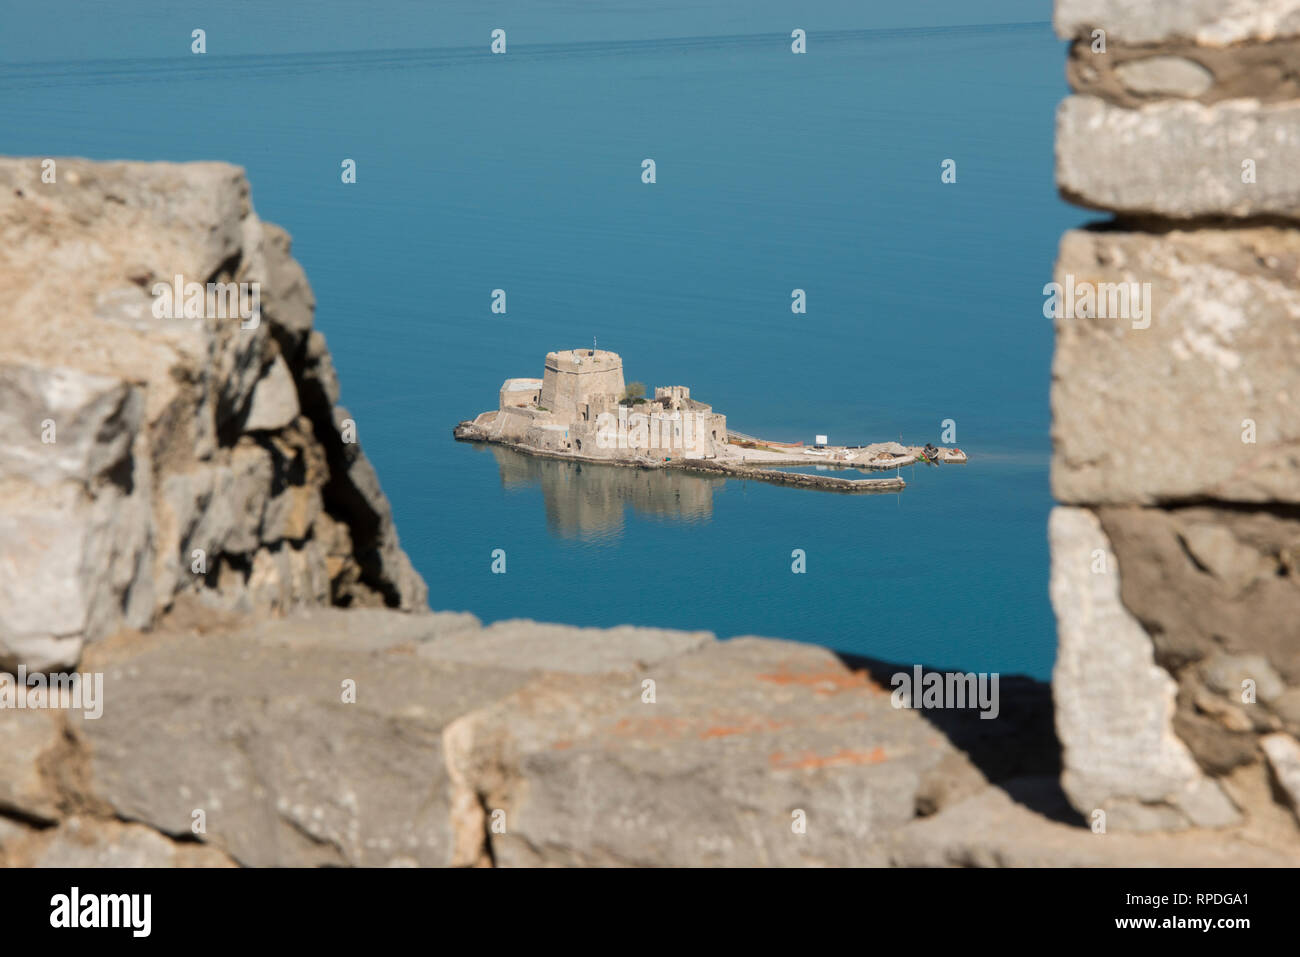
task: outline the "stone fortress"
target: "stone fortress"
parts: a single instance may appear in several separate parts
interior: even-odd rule
[[[595,348],[549,352],[545,359],[543,378],[513,378],[505,380],[499,392],[499,408],[479,414],[471,424],[475,435],[489,441],[512,445],[531,451],[578,458],[667,462],[675,458],[714,459],[727,450],[727,418],[692,397],[686,386],[658,387],[651,398],[628,396],[620,355]]]
[[[897,491],[906,485],[900,475],[877,478],[846,477],[831,473],[889,471],[921,461],[966,462],[966,454],[958,449],[909,447],[892,442],[853,446],[831,446],[820,435],[816,445],[759,439],[729,430],[726,417],[693,397],[686,386],[657,387],[652,397],[628,393],[619,354],[593,348],[549,352],[546,357],[543,378],[510,378],[499,389],[498,408],[459,423],[452,432],[456,440],[495,443],[540,456],[657,469],[664,468],[845,492]],[[818,466],[825,474],[805,474],[806,466]]]

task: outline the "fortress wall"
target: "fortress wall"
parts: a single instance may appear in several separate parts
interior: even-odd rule
[[[1300,7],[1288,0],[1229,5],[1209,0],[1056,0],[1056,30],[1072,43],[1067,74],[1075,93],[1062,103],[1057,118],[1057,182],[1067,200],[1116,215],[1105,227],[1071,231],[1062,238],[1054,279],[1056,283],[1136,284],[1143,310],[1067,311],[1057,315],[1052,394],[1054,444],[1051,595],[1058,622],[1059,646],[1053,686],[1065,792],[1086,819],[1103,810],[1110,830],[1149,830],[1244,823],[1260,834],[1295,832],[1300,794],[1300,89],[1293,70],[1300,57]]]
[[[548,353],[546,358],[541,399],[542,406],[554,412],[576,412],[578,403],[586,401],[585,396],[610,394],[621,398],[625,388],[621,359],[616,354],[601,350],[596,351],[594,356],[589,356],[587,350]]]
[[[492,426],[493,437],[511,441],[522,441],[528,433],[538,422],[549,417],[530,409],[515,407],[507,407],[500,410]]]
[[[658,459],[688,457],[707,457],[715,455],[726,443],[725,416],[711,415],[692,423],[688,434],[684,417],[690,413],[662,411],[649,411],[647,406],[639,406],[628,414],[628,440],[630,448],[646,457]],[[719,437],[716,444],[711,436],[715,430]],[[632,417],[646,416],[644,420]]]
[[[702,425],[693,428],[691,446],[684,446],[684,423],[672,416],[678,413],[630,411],[626,425],[626,444],[622,447],[617,446],[617,434],[610,435],[610,445],[602,447],[600,439],[600,423],[594,418],[588,421],[572,420],[535,410],[512,407],[500,410],[491,426],[491,438],[515,442],[525,442],[542,450],[597,458],[614,459],[627,458],[630,454],[653,459],[714,456],[725,444],[726,428],[725,417],[717,414],[707,416]],[[719,438],[715,443],[713,436],[715,430]],[[563,428],[542,428],[549,425]]]
[[[727,429],[726,416],[712,411],[709,415],[709,442],[719,451],[727,445]]]
[[[545,451],[560,453],[573,452],[573,439],[569,430],[552,425],[544,424],[535,424],[528,431],[525,437],[527,442],[535,448]]]
[[[493,437],[513,441],[538,440],[546,451],[568,451],[590,457],[616,458],[627,453],[629,448],[599,447],[597,422],[602,413],[619,414],[619,400],[625,389],[620,356],[604,351],[573,350],[548,353],[538,394],[521,386],[534,380],[507,379],[500,391],[500,416],[491,429]],[[726,417],[713,413],[709,405],[690,399],[690,389],[681,385],[656,388],[655,399],[670,398],[670,412],[651,402],[629,408],[629,415],[645,415],[651,419],[645,428],[654,430],[655,439],[630,434],[631,450],[655,459],[676,456],[706,457],[716,455],[726,444]],[[705,414],[704,423],[694,429],[690,446],[685,445],[683,435],[676,435],[671,443],[660,434],[666,415]],[[561,443],[551,435],[535,431],[538,414],[545,416],[547,421],[568,424],[571,434]],[[536,402],[545,412],[538,413],[529,408]],[[668,418],[670,431],[675,424]]]
[[[589,420],[594,422],[599,415],[603,413],[617,414],[619,406],[619,399],[615,394],[590,395],[587,402],[588,408]]]
[[[508,406],[531,406],[539,404],[541,392],[542,380],[517,378],[506,380],[499,392],[499,408],[504,408]]]
[[[685,406],[690,397],[690,391],[688,387],[682,386],[667,386],[665,387],[655,387],[654,394],[654,399],[669,399],[667,407],[671,409],[678,409]]]

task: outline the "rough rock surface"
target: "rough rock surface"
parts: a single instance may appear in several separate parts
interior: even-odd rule
[[[1071,96],[1062,103],[1057,117],[1056,178],[1063,195],[1080,205],[1134,215],[1141,214],[1186,219],[1218,215],[1237,217],[1283,216],[1300,219],[1300,184],[1293,172],[1300,164],[1300,101],[1261,104],[1252,100],[1228,100],[1208,106],[1180,99],[1155,102],[1133,109],[1114,106],[1095,96]]]
[[[1296,641],[1295,614],[1300,602],[1300,513],[1293,509],[1194,506],[1168,509],[1106,507],[1097,513],[1118,556],[1123,602],[1151,634],[1157,660],[1171,672],[1186,673],[1193,665],[1206,689],[1241,706],[1242,679],[1252,679],[1261,712],[1278,703],[1290,688],[1300,687],[1300,645]]]
[[[1116,68],[1117,74],[1125,89],[1140,96],[1152,95],[1179,96],[1194,98],[1206,92],[1214,83],[1214,75],[1202,65],[1187,58],[1171,56],[1156,56],[1125,62]]]
[[[865,674],[850,672],[824,649],[755,639],[742,639],[708,646],[655,667],[604,675],[547,674],[491,707],[458,720],[446,737],[459,780],[475,783],[481,815],[503,810],[504,832],[491,837],[492,860],[503,866],[555,863],[583,865],[691,863],[697,865],[885,864],[880,842],[889,830],[913,818],[922,781],[937,770],[948,742],[915,713],[892,708],[888,692]],[[646,702],[643,682],[654,681],[655,702]],[[802,811],[807,830],[794,826]]]
[[[1257,228],[1163,232],[1071,231],[1063,237],[1054,279],[1059,283],[1150,283],[1149,309],[1141,319],[1065,316],[1056,320],[1057,346],[1052,368],[1053,453],[1052,488],[1057,499],[1066,503],[1153,503],[1205,498],[1231,502],[1300,502],[1300,397],[1295,370],[1300,367],[1300,234],[1293,229]]]
[[[1238,822],[1238,811],[1217,785],[1205,776],[1173,728],[1177,684],[1155,661],[1150,638],[1120,601],[1118,564],[1096,516],[1085,509],[1054,508],[1048,525],[1052,554],[1051,597],[1058,621],[1058,653],[1053,675],[1053,692],[1064,766],[1062,786],[1074,807],[1086,816],[1100,809],[1114,825],[1131,831],[1190,826],[1220,827]]]
[[[1104,28],[1108,40],[1134,44],[1150,44],[1178,40],[1191,40],[1208,45],[1224,46],[1241,42],[1300,36],[1300,0],[1056,0],[1054,18],[1057,35],[1064,39],[1089,38],[1094,28]]]
[[[1269,43],[1221,48],[1181,42],[1156,47],[1109,44],[1104,53],[1093,49],[1091,42],[1073,43],[1067,65],[1067,80],[1075,92],[1097,97],[1117,106],[1131,108],[1169,98],[1194,100],[1207,105],[1233,99],[1249,99],[1264,103],[1282,103],[1300,99],[1300,78],[1292,68],[1300,53],[1300,38]]]
[[[284,232],[257,219],[242,170],[223,164],[96,163],[56,159],[54,182],[43,182],[41,159],[0,159],[0,426],[8,437],[0,453],[0,666],[45,669],[73,664],[82,646],[124,627],[147,627],[183,593],[200,593],[217,606],[272,612],[325,603],[426,608],[426,589],[398,544],[387,500],[358,445],[346,442],[335,425],[338,386],[322,336],[311,329],[314,300]],[[179,275],[183,294],[168,311],[166,293]],[[188,282],[201,290],[189,314]]]
[[[1300,817],[1300,742],[1290,735],[1278,733],[1264,737],[1261,741],[1261,746],[1267,756],[1270,767],[1279,786],[1285,794],[1288,802],[1295,813]]]
[[[911,667],[845,659],[814,646],[757,637],[718,642],[709,635],[639,628],[577,629],[519,621],[484,626],[465,614],[410,615],[387,609],[304,609],[279,619],[215,618],[190,598],[148,634],[126,631],[87,648],[81,668],[104,674],[103,716],[46,712],[20,729],[20,760],[0,765],[0,864],[112,865],[751,865],[1296,863],[1300,842],[1287,830],[1217,830],[1210,851],[1204,831],[1158,840],[1092,834],[1061,796],[1049,690],[1038,682],[1002,676],[998,719],[982,720],[976,711],[897,710],[891,702],[890,675]]]
[[[264,626],[259,635],[158,635],[117,653],[93,646],[81,667],[105,672],[105,715],[94,721],[72,714],[71,727],[86,757],[84,802],[105,804],[119,818],[144,822],[171,836],[188,835],[196,810],[205,815],[206,840],[242,864],[266,866],[449,864],[452,844],[442,730],[450,720],[519,686],[525,675],[505,668],[444,666],[423,661],[403,638],[406,620],[393,627],[395,645],[369,636],[370,650],[359,654],[341,642],[311,640],[310,649],[277,640],[278,631]],[[424,619],[426,636],[438,632],[439,616]],[[315,618],[307,618],[304,638],[311,639]],[[359,629],[375,621],[373,617],[352,622]]]
[[[1053,514],[1053,595],[1061,635],[1055,686],[1066,770],[1063,784],[1075,807],[1129,802],[1110,825],[1124,829],[1213,823],[1228,800],[1259,840],[1287,840],[1297,826],[1283,778],[1300,720],[1300,576],[1300,434],[1296,369],[1300,366],[1300,187],[1293,172],[1300,164],[1300,0],[1057,0],[1056,25],[1072,41],[1066,75],[1074,91],[1057,112],[1057,180],[1063,197],[1119,217],[1064,236],[1054,279],[1105,294],[1110,308],[1119,289],[1143,290],[1140,314],[1095,308],[1057,315],[1053,386],[1053,492],[1067,507]],[[1107,564],[1101,575],[1089,560],[1090,550]]]
[[[90,817],[72,816],[56,827],[44,830],[28,829],[0,822],[0,866],[70,868],[104,867],[109,868],[142,867],[233,867],[235,863],[215,848],[188,841],[175,841],[145,825]]]
[[[895,866],[1032,867],[1296,867],[1296,849],[1284,841],[1272,844],[1265,835],[1223,830],[1136,834],[1111,829],[1095,831],[1063,820],[1067,813],[1051,778],[1009,780],[1003,788],[986,788],[936,816],[915,820],[895,832],[890,841],[890,860]]]
[[[61,713],[48,710],[7,710],[0,712],[0,753],[5,757],[0,772],[0,813],[17,815],[23,819],[48,823],[55,821],[60,815],[60,802],[57,788],[49,773],[49,762],[58,760],[64,735],[64,722]]]

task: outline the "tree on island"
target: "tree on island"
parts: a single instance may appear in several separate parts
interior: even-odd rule
[[[645,396],[646,388],[644,383],[634,381],[626,385],[623,395],[620,400],[620,404],[625,405],[629,405],[642,404],[646,401]]]

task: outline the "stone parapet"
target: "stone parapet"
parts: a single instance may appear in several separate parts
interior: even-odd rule
[[[1051,515],[1052,595],[1060,643],[1053,687],[1063,758],[1062,787],[1076,812],[1122,830],[1247,827],[1277,835],[1295,835],[1300,807],[1294,756],[1300,753],[1300,318],[1300,95],[1294,68],[1300,37],[1300,1],[1226,2],[1219,0],[1057,0],[1056,30],[1073,41],[1067,75],[1075,91],[1057,113],[1057,182],[1067,200],[1115,214],[1116,221],[1065,234],[1053,278],[1068,306],[1055,308],[1056,352],[1053,364],[1053,493],[1063,505]]]

